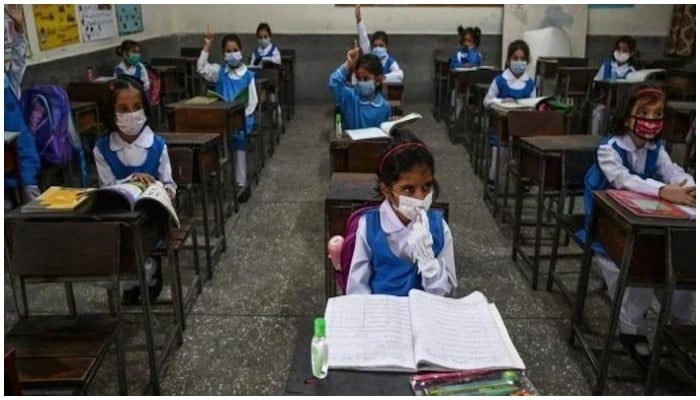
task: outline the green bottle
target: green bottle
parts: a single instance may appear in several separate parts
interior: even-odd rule
[[[313,376],[320,379],[324,379],[328,373],[328,346],[325,333],[326,329],[325,319],[321,317],[314,319],[314,336],[311,343],[311,358],[312,372]]]

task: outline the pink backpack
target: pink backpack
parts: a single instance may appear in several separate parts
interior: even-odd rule
[[[346,294],[346,290],[348,277],[355,246],[356,234],[360,218],[367,212],[373,210],[378,209],[381,202],[371,202],[364,205],[364,206],[354,211],[349,217],[346,226],[346,230],[343,244],[341,249],[340,266],[340,271],[336,271],[336,282],[343,294]]]

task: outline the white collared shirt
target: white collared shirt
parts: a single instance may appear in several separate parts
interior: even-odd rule
[[[207,81],[215,83],[218,81],[221,65],[217,63],[212,64],[208,62],[209,53],[203,50],[202,51],[197,62],[197,72]],[[255,79],[253,77],[248,87],[248,104],[245,110],[245,115],[248,116],[254,113],[258,103],[258,100],[255,83]],[[227,66],[224,67],[227,71],[226,75],[229,79],[238,80],[244,77],[248,67],[242,62],[237,68],[233,69]]]
[[[128,143],[121,138],[117,132],[111,132],[109,139],[109,144],[110,150],[115,151],[119,160],[126,166],[132,167],[142,165],[146,160],[148,153],[148,149],[153,145],[154,139],[154,134],[150,127],[147,125],[134,142]],[[116,178],[109,165],[98,147],[96,145],[93,151],[98,173],[100,187],[112,185],[125,182],[131,180],[131,174],[130,176],[120,180]],[[177,186],[173,180],[171,166],[167,150],[167,145],[164,145],[163,151],[160,157],[158,171],[158,176],[154,177],[174,193],[176,190]]]
[[[620,65],[615,61],[611,61],[611,72],[614,71],[618,80],[623,80],[626,78],[622,78],[629,72],[627,71],[634,72],[635,68],[629,63],[625,63]],[[605,63],[603,63],[594,78],[595,81],[600,81],[604,80],[604,73]]]
[[[649,141],[641,148],[637,148],[629,134],[621,136],[616,136],[608,143],[600,146],[597,151],[598,163],[601,170],[614,188],[628,190],[652,196],[658,197],[660,188],[667,184],[679,184],[686,179],[685,187],[696,186],[693,177],[685,172],[682,168],[673,162],[664,148],[660,148],[656,167],[656,171],[661,181],[652,178],[644,179],[632,173],[624,166],[619,153],[611,146],[615,143],[625,151],[634,171],[639,174],[643,173],[648,151],[656,148],[657,144]]]
[[[264,49],[257,48],[258,52],[262,55],[262,61],[271,62],[278,65],[282,65],[281,54],[277,46],[272,53],[273,54],[264,56],[269,53],[273,45],[274,44],[270,43]],[[254,50],[251,55],[250,61],[250,65],[254,65],[256,60],[256,55]]]
[[[358,222],[356,234],[356,240],[347,283],[347,294],[370,294],[371,290],[369,282],[372,275],[372,268],[371,264],[372,254],[367,240],[366,223],[366,216],[363,215]],[[421,274],[422,288],[427,292],[440,295],[450,295],[457,286],[453,248],[453,240],[447,223],[443,221],[444,233],[444,246],[437,258],[440,265],[440,270],[433,278],[427,278]],[[412,260],[408,240],[413,222],[407,226],[403,224],[389,202],[385,200],[379,208],[381,228],[386,234],[391,251],[401,259],[409,262]]]
[[[357,25],[359,40],[359,44],[363,54],[371,54],[371,45],[368,33],[362,21],[360,21]],[[396,60],[393,61],[395,62],[391,65],[389,73],[384,75],[384,82],[402,82],[404,78],[404,74]],[[386,56],[380,60],[383,68],[388,60],[388,56]]]
[[[129,76],[134,77],[142,82],[144,91],[148,91],[150,87],[150,82],[147,69],[143,63],[138,63],[141,67],[141,72],[140,76],[136,77],[135,75],[137,70],[136,66],[127,66],[123,60],[115,69],[115,78],[116,76],[116,69],[121,69],[125,74]]]
[[[515,77],[508,67],[502,74],[501,74],[510,88],[516,90],[522,90],[530,79],[528,72],[526,70],[520,77]],[[483,102],[484,107],[487,108],[492,104],[501,102],[504,100],[498,97],[499,91],[495,78],[491,84]],[[530,97],[536,97],[536,87],[533,87],[533,89],[529,96]]]

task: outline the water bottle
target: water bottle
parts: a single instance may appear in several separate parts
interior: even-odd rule
[[[341,115],[339,111],[336,111],[335,116],[335,132],[336,138],[341,138],[343,133],[342,126],[342,120]]]
[[[314,335],[311,344],[311,363],[313,376],[320,379],[324,379],[328,373],[328,346],[325,333],[325,319],[321,317],[314,319]]]
[[[89,82],[93,82],[96,78],[95,73],[92,67],[88,67],[87,70],[87,74],[86,74],[88,83]]]

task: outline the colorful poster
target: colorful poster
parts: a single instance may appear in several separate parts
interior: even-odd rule
[[[79,11],[83,41],[88,42],[102,40],[116,36],[117,32],[116,21],[112,5],[108,4],[90,4],[88,5],[78,5]]]
[[[126,35],[141,32],[144,30],[141,9],[141,5],[130,5],[116,5],[116,10],[118,22],[119,35]]]
[[[32,5],[39,46],[42,51],[56,48],[72,44],[79,43],[80,39],[76,16],[75,5],[69,4],[52,4],[50,5]]]
[[[8,13],[8,9],[15,7],[19,7],[19,10],[22,10],[23,5],[6,5],[4,15],[4,28],[5,62],[11,61],[12,57],[12,49],[16,44],[13,40],[13,38],[16,33],[14,22]],[[27,59],[31,57],[31,52],[29,47],[29,43],[27,35],[26,20],[23,24],[24,39]]]

